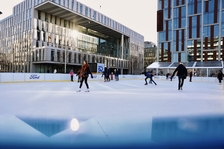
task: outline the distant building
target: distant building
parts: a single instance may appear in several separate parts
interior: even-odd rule
[[[157,20],[158,44],[157,42],[158,50],[158,55],[157,60],[160,62],[181,62],[204,61],[224,61],[224,0],[157,0],[158,3]]]
[[[24,0],[24,1],[13,7],[13,14],[0,21],[0,72],[34,72],[43,73],[57,69],[58,74],[59,73],[69,72],[72,68],[74,71],[79,69],[83,62],[83,60],[87,60],[90,63],[103,63],[107,67],[112,69],[119,68],[121,73],[126,74],[132,72],[137,73],[144,68],[144,36],[127,27],[105,15],[95,10],[76,0]]]
[[[145,42],[144,43],[144,68],[145,68],[151,64],[156,61],[157,55],[157,49],[156,45],[152,42],[147,41]]]

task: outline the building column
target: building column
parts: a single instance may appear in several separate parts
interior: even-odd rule
[[[202,35],[201,36],[201,61],[203,61],[203,51],[204,51],[203,47],[204,33],[203,29],[204,27],[204,22],[203,24],[204,20],[204,13],[202,13],[201,18],[202,18],[201,31]],[[202,1],[202,7],[200,8],[202,8],[201,12],[204,12],[204,1]]]
[[[220,8],[219,17],[219,40],[218,45],[219,43],[218,48],[218,61],[222,60],[221,59],[221,38],[222,28],[221,23],[222,25],[221,21],[222,23],[222,0],[220,2],[220,6],[219,10]],[[224,52],[223,53],[224,55]]]
[[[57,51],[58,50],[54,49],[54,60],[56,63],[57,59]]]
[[[124,35],[122,33],[121,38],[121,59],[123,59],[123,55],[124,45]]]
[[[71,55],[71,63],[72,63],[76,62],[74,60],[74,54],[75,54],[72,50]]]

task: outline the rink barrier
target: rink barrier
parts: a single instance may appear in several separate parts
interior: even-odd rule
[[[57,82],[70,81],[70,74],[63,74],[55,73],[57,74],[49,73],[0,73],[0,83],[15,82]],[[215,77],[192,77],[192,81],[195,82],[218,82],[217,78]],[[142,80],[146,77],[143,75],[119,75],[119,80],[124,80],[137,79]],[[103,78],[101,74],[93,74],[93,76],[94,78],[90,80],[100,81],[103,81]],[[154,79],[157,80],[166,80],[166,77],[164,76],[154,76]],[[74,81],[77,81],[78,78],[75,74],[74,77]],[[173,81],[177,80],[175,76],[173,79]],[[188,76],[186,80],[190,80]],[[113,75],[113,80],[115,80],[114,77]]]

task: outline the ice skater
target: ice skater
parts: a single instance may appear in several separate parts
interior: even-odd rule
[[[84,60],[83,63],[80,73],[81,75],[81,79],[79,89],[77,92],[81,92],[81,88],[84,80],[87,88],[86,92],[89,92],[89,86],[87,81],[90,73],[92,79],[93,77],[93,76],[91,72],[88,64],[87,61]]]
[[[222,70],[220,70],[217,76],[218,81],[219,79],[219,83],[221,86],[221,82],[223,79],[224,73],[223,75]]]
[[[189,76],[189,79],[190,77],[189,82],[192,82],[192,78],[193,74],[191,70]]]
[[[154,81],[152,77],[153,77],[153,74],[151,70],[151,72],[147,71],[146,72],[146,68],[141,74],[144,74],[146,78],[145,79],[145,84],[143,85],[148,85],[147,79],[150,79],[149,83],[152,84],[152,82],[156,85],[157,85],[155,81]]]
[[[106,67],[105,70],[103,72],[101,77],[105,76],[104,77],[104,82],[109,82],[110,81],[109,74],[110,73],[108,69]]]
[[[115,80],[118,81],[119,81],[119,73],[120,73],[118,68],[117,68],[115,69],[114,70],[115,76]]]
[[[73,81],[73,79],[74,73],[72,69],[69,74],[70,74],[71,80],[72,83]]]
[[[178,90],[182,90],[183,89],[184,79],[186,79],[187,74],[187,70],[185,66],[184,67],[183,63],[180,63],[175,70],[172,75],[170,79],[172,82],[172,79],[176,72],[177,72],[178,80]]]
[[[150,73],[149,71],[149,79],[151,80],[148,82],[152,84],[152,82],[156,85],[157,85],[155,81],[154,82],[153,77],[154,75],[152,70]]]

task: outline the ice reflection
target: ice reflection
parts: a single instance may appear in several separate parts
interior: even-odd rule
[[[17,118],[18,118],[30,126],[48,137],[50,137],[63,131],[69,128],[69,121],[70,123],[70,127],[73,131],[77,131],[79,128],[79,123],[77,119],[75,118],[74,118],[71,120],[55,119],[41,118],[37,118],[23,117],[17,116]]]
[[[197,143],[202,142],[206,142],[203,144],[207,145],[213,143],[217,143],[215,144],[221,143],[220,140],[224,141],[224,116],[211,116],[205,117],[197,117],[165,118],[154,118],[152,122],[152,140],[159,143],[165,143],[182,144],[183,142],[188,143],[196,142]]]

